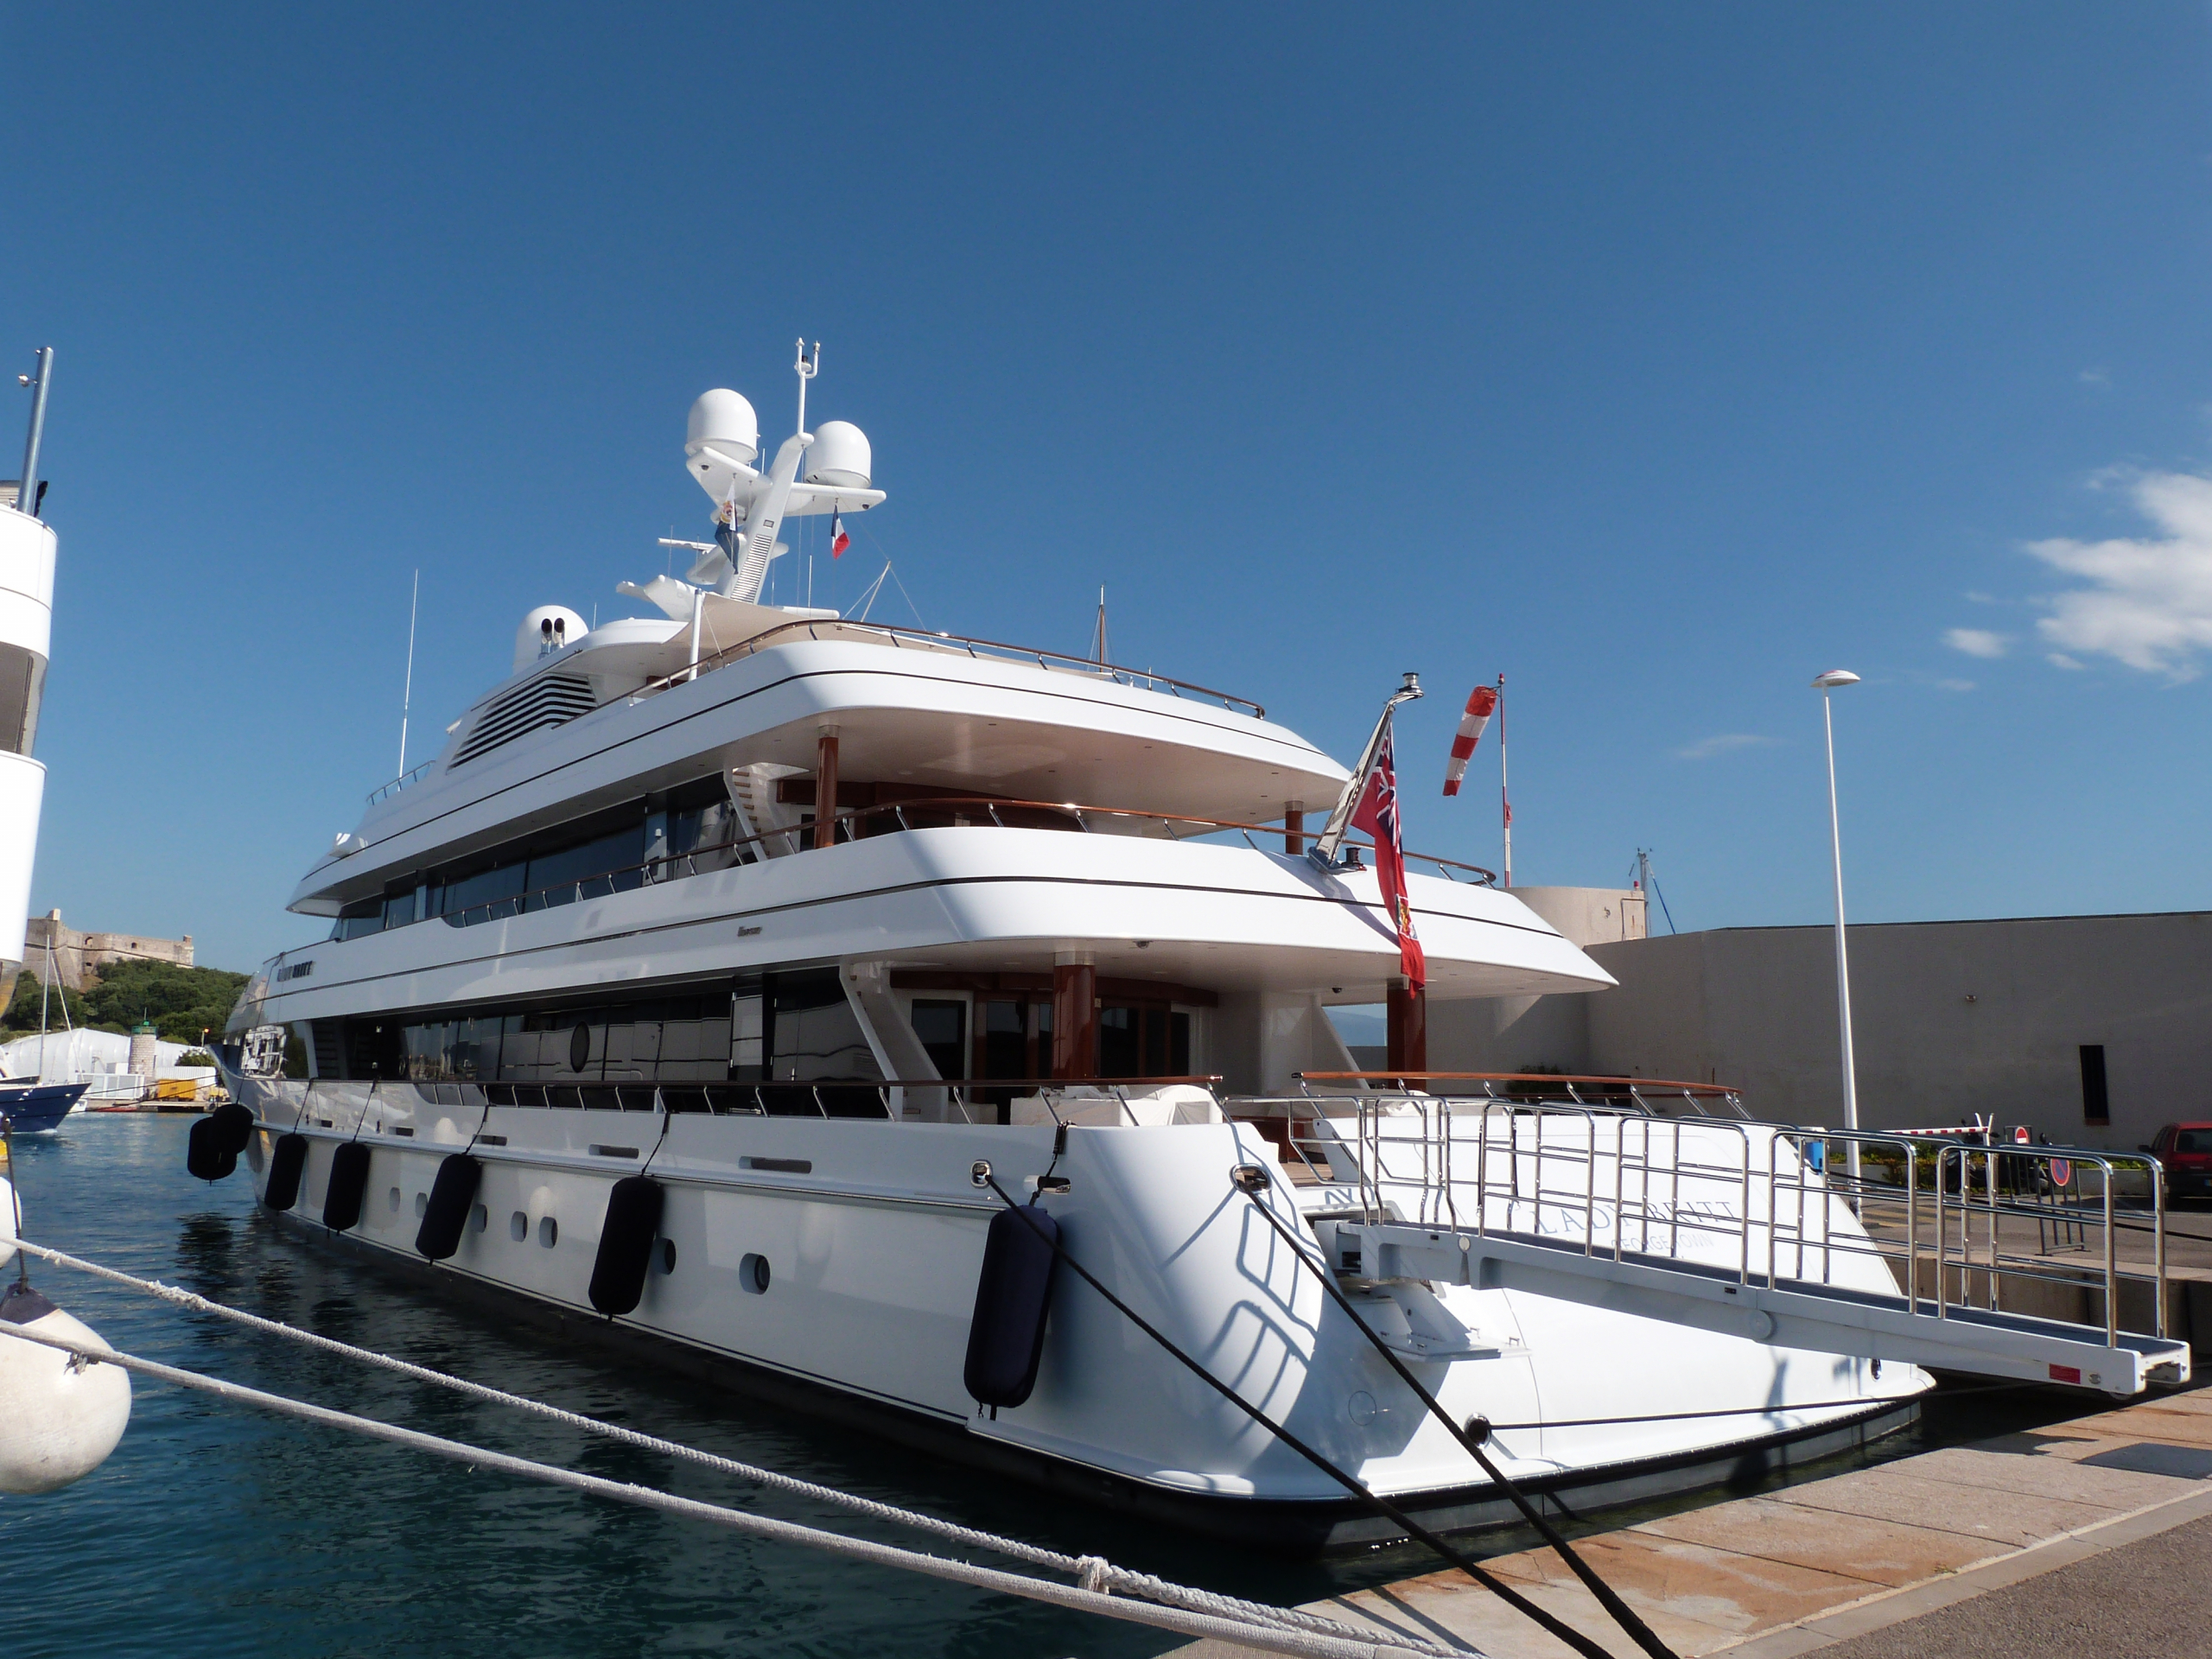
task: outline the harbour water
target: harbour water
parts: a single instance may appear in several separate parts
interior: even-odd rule
[[[494,1475],[138,1380],[130,1432],[106,1465],[74,1488],[39,1498],[0,1497],[0,1552],[12,1582],[1,1630],[9,1659],[66,1655],[508,1655],[963,1656],[963,1659],[1151,1655],[1179,1644],[1173,1637],[805,1552]],[[478,1311],[284,1236],[255,1206],[245,1172],[210,1186],[184,1174],[185,1117],[76,1116],[56,1135],[17,1141],[15,1166],[33,1240],[365,1346],[820,1483],[1210,1587],[1292,1605],[1428,1570],[1420,1554],[1402,1548],[1327,1562],[1287,1562],[1122,1520],[525,1332],[502,1332]],[[57,1268],[33,1264],[33,1282],[121,1349],[179,1366],[554,1464],[916,1548],[913,1535],[215,1321]],[[2049,1407],[1982,1396],[1884,1446],[1894,1456]]]
[[[38,1498],[0,1497],[0,1552],[12,1582],[0,1646],[13,1659],[54,1655],[524,1655],[971,1656],[1137,1656],[1175,1646],[1173,1637],[816,1554],[487,1473],[137,1380],[130,1429],[108,1464],[74,1488]],[[210,1186],[184,1174],[186,1117],[106,1114],[72,1118],[58,1134],[16,1141],[14,1158],[31,1239],[362,1345],[821,1483],[1214,1587],[1296,1602],[1392,1575],[1374,1558],[1344,1567],[1276,1562],[1058,1503],[904,1451],[527,1333],[500,1333],[469,1306],[441,1301],[356,1262],[306,1248],[257,1211],[245,1171]],[[61,1268],[33,1263],[33,1283],[119,1348],[159,1361],[524,1456],[914,1548],[916,1536],[188,1313]]]

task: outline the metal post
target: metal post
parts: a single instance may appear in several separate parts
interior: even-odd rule
[[[1507,767],[1507,730],[1504,700],[1505,677],[1502,671],[1497,677],[1499,742],[1503,847],[1502,872],[1503,887],[1509,891],[1512,886],[1511,813]]]
[[[33,404],[28,431],[22,479],[16,506],[26,516],[37,517],[38,496],[37,474],[53,352],[52,346],[40,347],[35,356],[36,367],[33,377],[21,377],[22,383],[33,388]]]
[[[1842,1097],[1845,1128],[1855,1133],[1860,1127],[1855,1084],[1854,1050],[1850,1007],[1846,924],[1830,694],[1834,686],[1857,683],[1858,677],[1843,671],[1832,671],[1821,676],[1814,683],[1821,690],[1829,793],[1835,918],[1835,941]],[[1859,1147],[1855,1140],[1851,1143],[1849,1162],[1854,1211],[1858,1206],[1860,1172]]]
[[[404,780],[407,771],[406,758],[409,715],[411,705],[411,675],[419,599],[419,567],[415,572],[410,594],[410,614],[406,669],[403,696],[403,718],[399,745],[398,777]]]

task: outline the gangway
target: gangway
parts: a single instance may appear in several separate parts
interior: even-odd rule
[[[1555,1079],[1516,1079],[1517,1094],[1485,1079],[1483,1094],[1448,1096],[1413,1090],[1326,1095],[1312,1088],[1349,1079],[1307,1073],[1300,1097],[1234,1103],[1234,1116],[1275,1121],[1310,1220],[1338,1273],[1363,1281],[1421,1280],[1529,1292],[1802,1350],[2126,1395],[2190,1378],[2190,1345],[2168,1336],[2162,1179],[2152,1156],[2042,1146],[1940,1143],[1891,1134],[1788,1125],[1708,1113],[1701,1101],[1675,1115],[1652,1110],[1649,1087],[1600,1098],[1586,1085],[1562,1102]],[[2148,1211],[2126,1210],[2118,1187],[2133,1171],[2147,1174]],[[2046,1224],[2059,1190],[2073,1246],[2054,1253]],[[2128,1226],[2147,1233],[2149,1262],[2122,1261],[2118,1240]],[[1405,1081],[1433,1087],[1468,1076],[1428,1073]]]

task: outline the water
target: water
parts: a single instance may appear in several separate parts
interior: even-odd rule
[[[0,1554],[11,1581],[0,1629],[8,1655],[690,1655],[1143,1656],[1178,1645],[1173,1636],[744,1537],[261,1414],[138,1378],[130,1431],[106,1465],[73,1488],[39,1498],[0,1497]],[[1078,1553],[1252,1596],[1306,1599],[1378,1574],[1275,1561],[1001,1485],[981,1475],[528,1332],[502,1332],[467,1305],[444,1302],[372,1267],[308,1248],[257,1210],[245,1171],[211,1186],[184,1174],[185,1117],[95,1114],[15,1145],[16,1172],[31,1239],[361,1345],[803,1478]],[[131,1291],[35,1262],[33,1282],[118,1348],[156,1360],[549,1463],[914,1548],[944,1549],[905,1532],[175,1308]]]
[[[9,1659],[88,1655],[488,1656],[957,1656],[961,1659],[1135,1659],[1180,1644],[1174,1636],[877,1568],[490,1473],[138,1379],[130,1431],[107,1465],[73,1488],[39,1498],[0,1497],[0,1554],[10,1580],[0,1630]],[[98,1114],[16,1144],[16,1173],[33,1240],[366,1347],[834,1487],[1231,1593],[1294,1604],[1433,1568],[1420,1552],[1399,1548],[1327,1562],[1289,1562],[1106,1514],[526,1332],[515,1332],[365,1264],[308,1248],[257,1210],[245,1172],[210,1186],[184,1174],[185,1117]],[[62,1269],[33,1263],[33,1282],[118,1347],[143,1357],[549,1463],[912,1548],[939,1548],[906,1532],[267,1337]],[[1881,1448],[1891,1456],[2080,1411],[2079,1396],[1971,1396]],[[1484,1552],[1522,1548],[1528,1540],[1502,1534]]]

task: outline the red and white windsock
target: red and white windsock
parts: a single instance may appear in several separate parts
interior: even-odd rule
[[[1497,705],[1498,695],[1494,688],[1480,684],[1471,692],[1452,745],[1446,774],[1443,792],[1446,798],[1458,794],[1471,758]]]

